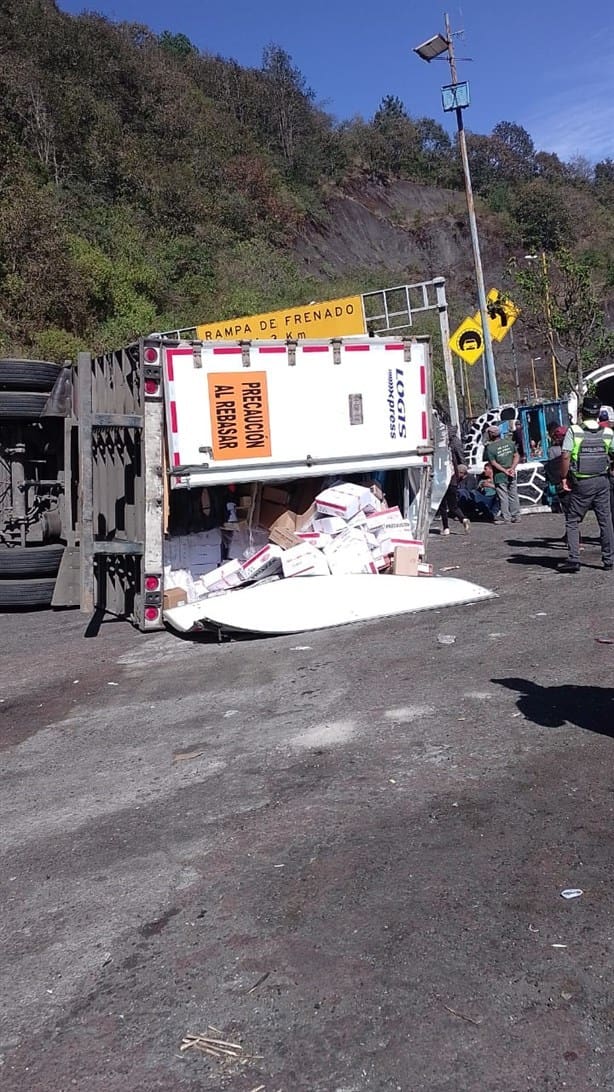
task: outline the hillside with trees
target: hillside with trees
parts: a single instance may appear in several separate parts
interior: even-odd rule
[[[150,330],[191,326],[196,322],[439,274],[447,276],[453,309],[459,317],[476,306],[460,165],[456,145],[437,120],[412,117],[397,98],[386,96],[370,118],[338,122],[325,112],[286,52],[274,44],[265,50],[260,68],[244,68],[233,61],[199,51],[185,36],[167,32],[157,35],[142,25],[113,23],[95,14],[67,16],[50,0],[4,0],[0,17],[0,354],[20,353],[61,360],[82,347],[109,348]],[[468,135],[487,277],[502,284],[510,257],[537,250],[553,254],[565,246],[588,271],[598,300],[607,303],[614,290],[614,161],[564,163],[555,155],[536,150],[527,131],[504,120],[488,135]]]

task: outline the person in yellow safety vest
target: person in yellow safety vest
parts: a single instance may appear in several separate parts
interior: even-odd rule
[[[609,471],[614,453],[614,431],[610,428],[601,428],[598,421],[600,402],[594,395],[585,395],[582,405],[582,424],[571,425],[568,429],[562,444],[561,466],[561,480],[569,475],[571,494],[566,514],[566,528],[568,547],[568,561],[559,567],[559,571],[576,574],[580,569],[579,553],[580,541],[579,527],[586,513],[592,509],[595,513],[599,525],[603,566],[606,571],[612,571],[614,564],[614,531],[610,501]]]

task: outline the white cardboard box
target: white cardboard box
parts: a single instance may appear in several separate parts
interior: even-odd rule
[[[373,511],[377,500],[368,488],[352,483],[340,483],[340,484],[325,490],[318,494],[315,501],[318,512],[325,516],[340,516],[347,521],[361,510]]]
[[[410,526],[404,518],[398,506],[393,507],[367,514],[366,524],[369,530],[374,531],[405,525]]]
[[[332,542],[332,536],[326,533],[317,531],[304,531],[296,533],[298,538],[302,541],[306,542],[322,550]]]
[[[346,530],[347,526],[346,522],[341,516],[328,516],[330,517],[315,518],[313,521],[313,530],[329,535],[335,535]]]
[[[241,567],[245,580],[259,580],[281,572],[281,561],[284,551],[275,544],[267,543],[261,549],[243,561]]]
[[[286,578],[292,577],[314,575],[330,575],[330,569],[323,552],[309,543],[305,542],[290,548],[284,552],[281,560],[283,573]]]
[[[385,532],[380,532],[377,537],[381,551],[386,555],[390,555],[394,554],[396,548],[400,546],[406,546],[415,547],[417,552],[421,557],[424,553],[424,543],[420,540],[415,539],[411,529],[396,528]]]
[[[324,550],[324,555],[327,559],[332,575],[342,574],[377,573],[377,566],[371,555],[364,533],[358,528],[349,528],[342,534],[337,536],[329,547]]]

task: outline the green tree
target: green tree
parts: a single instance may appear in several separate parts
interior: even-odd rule
[[[614,331],[608,328],[600,286],[595,284],[590,264],[576,257],[567,249],[561,249],[546,261],[535,261],[526,267],[513,262],[510,270],[515,286],[513,295],[522,312],[522,320],[526,327],[544,343],[555,357],[558,367],[566,375],[570,389],[579,394],[583,392],[586,373],[607,362],[614,356]]]

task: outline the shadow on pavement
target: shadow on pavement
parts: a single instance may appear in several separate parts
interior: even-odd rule
[[[548,555],[522,554],[514,554],[507,558],[507,562],[511,564],[527,566],[535,566],[550,569],[556,571],[565,559],[560,556],[553,557]],[[581,560],[581,568],[601,570],[603,567],[599,564],[591,564]]]
[[[549,555],[539,554],[514,554],[506,559],[509,564],[536,566],[556,570],[563,559],[559,556],[553,557]]]
[[[534,547],[551,548],[556,548],[557,545],[562,548],[566,548],[566,538],[561,536],[554,536],[550,537],[544,536],[544,537],[529,539],[506,539],[506,545],[513,547],[530,549]]]
[[[583,729],[614,738],[614,688],[576,685],[543,686],[525,679],[510,677],[490,680],[494,683],[519,693],[517,707],[524,716],[535,723],[547,727],[560,727],[568,721]]]

